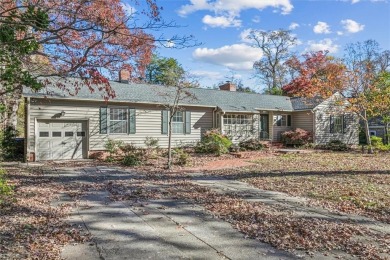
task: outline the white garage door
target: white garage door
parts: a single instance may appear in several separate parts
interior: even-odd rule
[[[52,160],[75,159],[85,158],[86,134],[86,121],[62,121],[40,120],[38,123],[37,154],[37,160]]]

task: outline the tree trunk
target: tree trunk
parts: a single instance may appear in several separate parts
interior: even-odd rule
[[[172,118],[170,115],[169,119],[168,128],[168,157],[167,168],[170,169],[171,169],[172,165],[172,149],[171,145],[172,133]]]
[[[389,144],[389,137],[390,139],[389,134],[389,125],[390,123],[386,123],[384,124],[385,128],[384,130],[385,130],[384,140],[385,144]]]
[[[371,138],[369,130],[368,120],[364,119],[366,120],[362,120],[364,121],[364,127],[366,138],[367,143],[368,147],[368,153],[371,154],[373,153],[373,151],[371,142]]]
[[[7,105],[5,115],[5,126],[6,128],[15,130],[17,129],[18,115],[18,110],[20,103],[22,95],[22,87],[17,87],[10,97],[5,97],[9,100],[7,100]]]

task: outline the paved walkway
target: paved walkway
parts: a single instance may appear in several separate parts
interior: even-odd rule
[[[63,259],[212,259],[284,259],[311,258],[303,253],[296,251],[295,255],[276,249],[269,245],[252,239],[245,239],[243,234],[236,230],[228,223],[215,218],[200,207],[183,201],[173,200],[153,200],[140,204],[130,204],[125,201],[121,202],[109,200],[109,191],[90,191],[78,202],[76,211],[70,216],[69,221],[76,225],[83,226],[92,236],[92,243],[88,244],[72,245],[65,247],[62,254]],[[192,183],[205,186],[220,193],[229,193],[234,192],[249,201],[254,201],[276,206],[281,209],[293,211],[296,216],[303,217],[330,219],[338,221],[352,220],[374,231],[390,234],[389,225],[359,216],[351,215],[335,214],[323,209],[304,206],[305,199],[289,196],[283,193],[261,190],[239,181],[225,179],[218,176],[206,176],[200,173],[192,173]],[[72,169],[46,172],[64,182],[73,182],[98,183],[109,180],[123,180],[135,178],[139,178],[138,174],[105,167],[93,167],[80,170]],[[312,256],[316,259],[334,259],[340,257],[342,253],[325,256],[319,253]],[[65,195],[58,203],[67,199]],[[346,260],[351,257],[345,254]]]
[[[297,259],[293,255],[276,249],[267,244],[251,239],[245,239],[243,234],[232,228],[230,224],[214,218],[200,207],[182,201],[172,200],[154,200],[139,206],[130,205],[125,202],[113,202],[108,199],[109,193],[105,191],[91,191],[78,202],[77,210],[69,217],[69,222],[79,226],[84,226],[93,238],[91,244],[71,245],[64,248],[61,256],[65,259],[196,259]],[[59,178],[64,182],[74,182],[98,183],[106,180],[123,179],[136,177],[137,175],[103,167],[97,168],[87,168],[83,170],[51,171],[46,173]],[[63,197],[58,203],[67,199]]]

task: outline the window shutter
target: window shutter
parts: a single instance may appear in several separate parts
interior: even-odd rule
[[[332,116],[330,116],[330,133],[333,133],[334,131],[334,117]]]
[[[190,111],[186,111],[185,114],[185,134],[191,134],[191,113]]]
[[[107,134],[107,124],[108,126],[107,117],[108,117],[107,112],[107,107],[100,107],[100,112],[99,110],[100,119],[99,117],[100,123],[99,121],[100,127],[100,134]]]
[[[161,133],[164,134],[168,134],[168,110],[162,110],[161,113],[162,117],[161,115]]]
[[[136,132],[136,109],[132,108],[129,108],[128,112],[129,114],[128,120],[129,134],[135,134]]]
[[[342,128],[343,126],[342,132],[345,133],[346,133],[347,126],[347,122],[348,116],[347,118],[346,114],[343,114],[342,118],[343,122],[341,123],[343,123]]]
[[[287,115],[287,126],[291,126],[291,115]]]

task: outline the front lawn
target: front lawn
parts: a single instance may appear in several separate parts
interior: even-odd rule
[[[212,173],[247,182],[256,187],[262,189],[284,192],[294,196],[301,196],[309,198],[312,205],[319,205],[331,210],[368,216],[390,224],[390,155],[386,154],[374,155],[368,155],[344,153],[314,153],[312,154],[290,154],[271,157],[266,157],[255,160],[256,165],[251,167],[242,169],[217,171]]]

